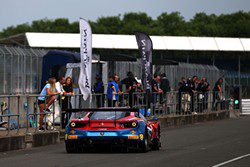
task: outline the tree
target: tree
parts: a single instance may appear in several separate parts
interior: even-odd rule
[[[101,34],[117,34],[117,33],[122,27],[122,23],[119,16],[113,16],[111,17],[102,17],[98,19],[97,20],[96,24],[92,22],[91,26],[92,25],[93,27],[92,28],[94,33]]]
[[[17,25],[16,27],[12,26],[8,27],[1,32],[0,33],[0,37],[7,37],[9,36],[18,34],[31,31],[31,28],[28,23],[24,23],[24,24]]]
[[[133,34],[137,31],[141,31],[146,33],[150,35],[160,35],[183,36],[210,36],[233,37],[250,37],[250,12],[239,11],[235,13],[229,14],[222,14],[218,16],[214,14],[208,15],[205,13],[197,13],[193,18],[186,22],[179,12],[167,13],[163,13],[155,19],[153,19],[145,13],[125,13],[123,17],[120,15],[116,16],[102,17],[98,18],[97,21],[89,21],[92,28],[93,33],[100,34]],[[47,32],[70,33],[79,33],[79,22],[73,22],[71,24],[67,18],[60,18],[53,20],[45,18],[46,19],[36,20],[30,24],[26,23],[15,26],[11,26],[4,29],[0,34],[0,38],[6,37],[22,33],[29,32]]]
[[[217,16],[213,14],[209,15],[208,15],[204,13],[198,13],[194,16],[193,20],[192,18],[188,24],[189,28],[189,35],[196,36],[218,36],[220,32],[220,28],[218,24],[216,24],[216,22]]]
[[[179,12],[174,12],[169,14],[167,13],[162,13],[157,19],[159,27],[163,30],[164,35],[185,35],[186,27],[185,21],[183,17],[181,16]]]
[[[145,13],[126,13],[123,18],[122,21],[122,25],[123,23],[122,29],[117,33],[120,34],[133,34],[138,31],[144,32],[150,35],[158,35],[162,34],[162,32],[159,27],[157,23],[158,22],[154,20]]]

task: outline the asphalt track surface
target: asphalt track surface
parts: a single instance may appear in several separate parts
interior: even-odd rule
[[[52,167],[70,166],[69,167],[83,166],[81,167],[92,166],[118,167],[125,166],[131,167],[138,166],[149,166],[153,167],[172,166],[191,167],[214,166],[226,162],[224,167],[233,167],[237,166],[242,167],[250,167],[250,140],[250,117],[242,117],[234,119],[203,123],[179,128],[165,129],[162,132],[162,148],[158,151],[150,151],[147,153],[127,153],[111,152],[107,150],[101,150],[92,152],[77,154],[67,154],[63,143],[57,145],[47,146],[3,153],[0,153],[0,167],[35,167],[39,166],[43,167],[47,166]],[[245,157],[228,163],[227,162],[231,160],[245,155]]]

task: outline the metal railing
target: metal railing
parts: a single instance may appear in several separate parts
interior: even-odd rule
[[[138,108],[143,115],[150,116],[182,115],[197,114],[207,112],[211,112],[219,110],[234,109],[231,99],[226,99],[222,93],[216,92],[183,92],[171,91],[173,92],[159,93],[152,93],[140,92],[116,94],[111,96],[104,94],[92,94],[91,101],[84,101],[81,94],[70,96],[53,95],[55,98],[52,104],[43,109],[49,108],[49,111],[41,110],[41,104],[46,106],[48,100],[53,96],[46,96],[44,102],[38,104],[38,99],[39,95],[4,95],[0,96],[1,109],[0,114],[0,135],[8,135],[33,132],[35,133],[39,131],[39,128],[43,127],[45,132],[61,128],[63,128],[71,116],[64,112],[65,109],[70,108],[88,108],[111,107],[125,107]],[[76,115],[80,113],[74,113],[73,117],[81,117],[84,115]],[[41,122],[41,117],[44,117]]]

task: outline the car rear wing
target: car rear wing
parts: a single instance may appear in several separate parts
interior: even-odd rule
[[[65,111],[66,113],[70,113],[85,112],[100,112],[107,111],[111,111],[118,112],[116,111],[132,112],[138,112],[139,114],[139,109],[133,108],[129,108],[113,107],[111,108],[107,107],[109,108],[91,108],[75,109],[66,109]]]
[[[138,113],[139,116],[139,109],[133,108],[125,108],[117,107],[113,107],[111,108],[92,108],[76,109],[66,109],[65,112],[68,113],[86,112],[100,112],[107,111],[111,112],[109,111],[113,112],[111,111],[115,112],[114,126],[116,127],[116,112],[121,112],[119,111],[126,112],[134,112]],[[90,118],[88,122],[88,123],[90,127]]]

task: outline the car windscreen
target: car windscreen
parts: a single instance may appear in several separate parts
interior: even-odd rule
[[[117,119],[116,120],[126,117],[130,115],[130,112],[118,111],[114,112],[116,111],[101,111],[99,112],[93,112],[90,116],[90,120],[113,120]]]

